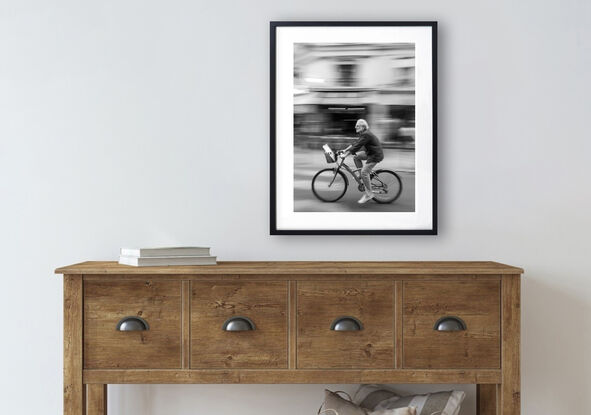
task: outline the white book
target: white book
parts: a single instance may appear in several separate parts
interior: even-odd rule
[[[119,260],[119,264],[135,266],[159,266],[182,265],[215,265],[217,264],[215,256],[176,256],[154,257],[148,257],[126,256],[121,255]]]
[[[163,247],[161,248],[121,248],[120,255],[123,256],[148,257],[182,256],[210,256],[210,247]]]

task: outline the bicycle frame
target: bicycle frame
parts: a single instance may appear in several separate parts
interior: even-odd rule
[[[349,167],[345,162],[345,158],[339,157],[341,161],[337,161],[337,166],[335,170],[333,178],[329,185],[329,188],[333,184],[336,177],[341,168],[344,168],[355,180],[359,186],[365,186],[361,178],[361,173],[360,175],[361,168],[359,168],[354,170]],[[383,186],[384,184],[379,178],[373,170],[370,177],[376,178]]]
[[[324,202],[335,202],[344,196],[350,183],[346,174],[340,170],[344,170],[354,178],[360,192],[367,191],[362,176],[363,167],[357,168],[351,168],[346,162],[346,159],[349,155],[342,157],[343,152],[337,152],[336,157],[328,145],[323,145],[328,164],[336,163],[336,165],[328,168],[322,169],[315,174],[312,180],[312,191],[317,198]],[[403,186],[401,178],[393,171],[385,169],[377,169],[370,172],[370,182],[371,192],[375,195],[374,199],[378,204],[391,203],[399,197]],[[318,194],[330,187],[337,181],[337,176],[342,176],[338,183],[336,196]],[[321,184],[315,185],[319,176]],[[327,187],[326,180],[331,180]],[[334,173],[331,179],[330,173]],[[355,163],[355,167],[359,164]]]

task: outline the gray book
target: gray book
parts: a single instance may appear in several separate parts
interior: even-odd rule
[[[121,248],[120,255],[123,256],[148,257],[182,256],[210,256],[210,247],[162,247],[160,248]]]
[[[215,265],[217,264],[215,256],[175,256],[153,257],[124,256],[122,255],[119,260],[119,264],[135,266],[161,266],[184,265]]]

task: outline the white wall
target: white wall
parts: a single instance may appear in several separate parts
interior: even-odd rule
[[[51,1],[5,0],[0,3],[0,246],[3,261],[0,395],[3,413],[59,414],[62,404],[62,278],[51,273],[55,267],[83,260],[115,259],[120,246],[175,244],[210,244],[221,260],[481,260],[490,259],[524,267],[523,292],[523,414],[591,413],[591,273],[589,266],[591,144],[588,127],[591,107],[591,5],[585,0],[461,1],[420,0],[407,2],[330,0],[268,1]],[[273,237],[268,234],[269,169],[268,90],[269,20],[320,20],[436,20],[440,21],[439,84],[440,235],[435,237]],[[219,414],[237,413],[257,403],[275,413],[292,415],[315,412],[322,386],[187,386],[176,388],[168,386],[110,387],[112,414],[206,414],[210,395],[221,400]]]

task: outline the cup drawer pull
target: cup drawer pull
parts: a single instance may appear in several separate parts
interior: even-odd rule
[[[253,321],[247,317],[240,316],[236,316],[228,319],[224,323],[222,327],[223,330],[232,332],[241,331],[251,331],[257,329]]]
[[[363,330],[363,325],[360,320],[353,317],[347,316],[343,316],[334,320],[331,325],[329,329],[336,331],[359,331]]]
[[[460,318],[455,316],[446,316],[437,320],[434,326],[434,330],[439,331],[463,331],[467,329],[466,323]]]
[[[117,324],[116,329],[119,331],[145,331],[149,330],[149,326],[148,322],[140,317],[134,316],[129,316],[121,319]]]

